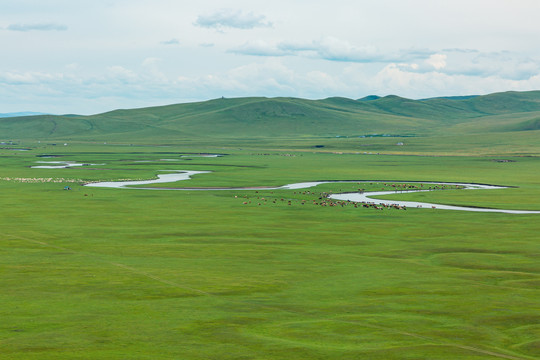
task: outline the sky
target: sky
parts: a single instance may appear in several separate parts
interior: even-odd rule
[[[415,99],[441,96],[483,94],[505,91],[524,91],[540,89],[540,0],[332,0],[277,0],[269,1],[247,0],[0,0],[0,113],[31,111],[58,114],[94,114],[120,108],[134,108],[206,100],[221,97],[265,96],[270,97],[298,97],[316,99],[338,96],[356,99],[373,94],[383,96],[392,94]]]

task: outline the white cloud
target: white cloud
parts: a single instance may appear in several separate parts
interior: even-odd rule
[[[359,98],[369,94],[387,95],[392,94],[413,98],[420,98],[449,95],[483,94],[497,91],[516,90],[530,90],[540,88],[540,75],[521,80],[504,79],[496,76],[483,77],[459,74],[449,74],[434,70],[422,72],[404,64],[389,63],[373,74],[369,70],[371,65],[352,63],[345,67],[338,67],[341,71],[333,71],[331,67],[327,71],[295,68],[284,58],[271,58],[234,67],[224,72],[214,72],[201,75],[180,75],[172,76],[160,70],[163,60],[156,58],[147,58],[137,66],[129,67],[117,65],[108,67],[99,75],[86,74],[83,68],[67,69],[66,73],[22,72],[0,72],[0,93],[3,102],[9,103],[11,107],[3,107],[3,113],[20,109],[57,113],[95,113],[117,108],[136,107],[175,103],[192,100],[201,100],[223,96],[229,97],[246,96],[289,96],[311,98],[323,98],[331,96],[343,96],[351,98]],[[27,108],[25,101],[43,105]],[[61,103],[56,102],[58,98],[64,99]]]
[[[257,39],[259,40],[249,41],[239,46],[229,50],[229,52],[243,55],[264,56],[278,56],[291,55],[295,52],[286,50],[281,48],[280,44],[272,44],[267,42],[263,40]]]
[[[7,30],[24,32],[31,31],[65,31],[68,29],[66,25],[51,23],[38,23],[34,24],[12,24],[7,27]]]
[[[121,66],[115,65],[117,66],[112,66],[108,67],[108,74],[107,74],[111,80],[118,80],[124,82],[135,82],[138,78],[137,74],[136,74],[132,71]]]
[[[10,85],[20,85],[37,84],[48,83],[61,80],[65,77],[61,74],[55,74],[39,72],[7,72],[3,73],[0,73],[0,83]]]
[[[245,12],[237,10],[227,9],[222,9],[213,13],[204,15],[199,15],[195,23],[196,26],[207,28],[221,29],[225,28],[246,29],[251,29],[259,27],[271,27],[272,25],[266,18],[264,15],[258,15],[251,12]]]
[[[461,75],[471,77],[481,77],[485,78],[489,77],[513,80],[526,80],[540,73],[540,59],[527,58],[515,53],[507,52],[485,53],[477,51],[462,51],[458,49],[448,49],[436,53],[419,62],[405,63],[395,63],[395,66],[403,71],[421,73],[436,72],[452,76],[456,76]]]
[[[203,89],[199,90],[207,91],[211,89],[222,93],[224,92],[230,96],[277,96],[281,93],[290,93],[294,91],[294,87],[297,83],[297,77],[294,71],[285,66],[281,61],[271,59],[261,63],[251,63],[234,68],[223,74],[211,75],[204,76],[199,79],[193,79],[191,80],[202,85]]]
[[[166,41],[162,41],[161,44],[166,45],[179,45],[180,43],[180,41],[178,39],[174,38]]]
[[[433,51],[427,50],[410,49],[402,50],[391,53],[381,51],[375,47],[370,45],[364,46],[357,46],[345,40],[327,36],[317,40],[300,42],[284,41],[273,43],[258,39],[246,42],[239,46],[230,49],[229,52],[243,55],[264,56],[296,56],[322,59],[330,61],[343,62],[370,63],[384,63],[422,58],[433,54]]]
[[[380,61],[384,59],[384,56],[373,47],[369,46],[356,46],[345,40],[334,38],[336,37],[325,37],[320,40],[313,43],[313,47],[311,50],[315,52],[320,57],[327,60],[353,62],[367,62]]]
[[[175,0],[99,0],[87,3],[64,0],[23,0],[2,3],[2,60],[0,64],[0,112],[27,110],[54,112],[63,107],[68,112],[96,112],[118,107],[134,107],[224,96],[296,96],[314,98],[340,95],[355,98],[374,93],[392,93],[414,98],[452,94],[474,94],[505,90],[528,90],[539,87],[540,49],[534,45],[540,26],[536,15],[540,9],[540,2],[531,0],[512,2],[465,1],[436,2],[424,0],[369,2],[313,2],[276,0],[270,3],[241,0],[231,0],[226,3],[215,0],[201,0],[190,5]],[[227,5],[228,10],[215,10]]]
[[[397,64],[389,64],[369,80],[371,88],[376,89],[376,93],[381,94],[396,94],[407,97],[414,98],[422,98],[446,95],[461,95],[484,94],[503,91],[514,90],[519,91],[534,90],[540,88],[540,75],[532,76],[526,79],[518,80],[506,79],[499,76],[479,76],[463,74],[450,74],[436,71],[424,72],[418,72],[404,67]]]
[[[482,53],[478,52],[459,56],[456,54],[449,54],[449,64],[446,70],[450,74],[465,74],[475,76],[495,76],[507,79],[518,80],[524,80],[540,73],[540,59],[535,59],[528,57],[524,57],[519,54],[507,52],[502,52]]]
[[[168,77],[164,74],[160,68],[161,59],[153,57],[145,59],[142,64],[144,71],[143,76],[150,77],[150,81],[155,82],[168,83]]]
[[[439,70],[445,67],[446,67],[446,60],[447,56],[444,54],[433,54],[424,62],[426,63],[434,68],[434,69]]]
[[[161,62],[161,59],[154,57],[151,57],[144,59],[142,63],[143,66],[155,66]]]

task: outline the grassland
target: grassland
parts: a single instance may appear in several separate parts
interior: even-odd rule
[[[0,132],[2,139],[39,139],[45,141],[102,141],[164,144],[190,140],[226,143],[233,143],[243,140],[265,141],[279,139],[332,138],[345,136],[351,138],[375,134],[412,137],[500,134],[518,139],[526,133],[540,131],[540,91],[522,92],[509,92],[456,100],[444,99],[413,100],[390,96],[369,101],[363,101],[341,98],[330,98],[322,100],[311,100],[292,98],[253,98],[219,99],[203,102],[116,111],[88,116],[66,115],[62,116],[44,115],[0,119]]]
[[[540,359],[540,311],[539,216],[417,209],[382,211],[351,206],[320,207],[321,193],[380,188],[378,180],[470,182],[512,186],[502,190],[451,190],[393,196],[459,205],[540,210],[540,167],[538,130],[490,131],[479,136],[481,129],[499,127],[511,120],[509,115],[492,114],[475,125],[463,121],[448,130],[404,138],[376,137],[294,136],[180,137],[157,143],[157,136],[140,139],[109,135],[90,141],[97,133],[21,139],[0,148],[0,359],[523,359]],[[166,187],[277,186],[295,182],[322,180],[373,180],[372,184],[326,184],[307,190],[170,191],[93,188],[80,186],[89,181],[154,178],[160,170],[212,170]],[[31,169],[39,160],[105,164],[64,169]],[[181,157],[199,153],[223,153],[221,158]],[[513,115],[516,124],[535,117],[533,113]],[[455,130],[467,126],[476,128],[476,135]]]

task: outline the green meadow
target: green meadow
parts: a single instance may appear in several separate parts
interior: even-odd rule
[[[223,108],[219,101],[155,109],[128,110],[81,119],[77,117],[34,117],[1,121],[0,175],[0,359],[451,359],[540,359],[540,215],[449,211],[433,209],[381,210],[348,204],[324,206],[325,194],[387,188],[392,182],[423,181],[462,182],[503,185],[510,188],[493,190],[443,190],[423,193],[393,194],[390,198],[459,205],[507,209],[540,210],[540,132],[535,124],[537,93],[525,93],[518,99],[511,93],[506,106],[498,105],[501,94],[462,100],[435,99],[427,106],[390,97],[377,100],[382,104],[360,105],[344,99],[328,99],[322,103],[282,99],[278,107],[248,99],[235,100],[243,107]],[[154,190],[83,187],[87,182],[152,179],[168,170],[212,171],[184,181],[150,185]],[[296,190],[178,190],[184,188],[257,187],[323,180],[352,180]],[[367,120],[384,118],[377,132],[389,134],[402,117],[407,123],[393,136],[375,136],[375,129],[358,127],[353,134],[354,117],[364,111]],[[238,133],[231,132],[222,114],[233,114],[235,121],[249,122],[249,114],[271,127],[268,134],[235,123]],[[30,168],[40,161],[71,161],[89,165],[57,169]],[[329,120],[338,106],[342,130],[355,136],[330,134]],[[447,115],[443,123],[435,124],[455,101],[461,101],[457,115]],[[310,121],[288,134],[282,129],[286,121]],[[186,119],[185,129],[170,119]],[[138,127],[120,125],[123,120],[138,123]],[[49,129],[46,121],[55,121],[56,130]],[[224,154],[213,159],[199,154]],[[401,100],[391,116],[388,109]],[[521,104],[525,110],[509,112]],[[196,131],[197,120],[204,124]]]

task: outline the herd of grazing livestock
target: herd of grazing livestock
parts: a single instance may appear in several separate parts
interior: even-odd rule
[[[286,204],[287,206],[300,205],[312,205],[322,207],[342,207],[351,206],[355,208],[362,208],[380,210],[390,209],[401,210],[407,210],[407,206],[402,206],[398,204],[389,204],[370,202],[359,202],[334,200],[328,197],[333,193],[305,191],[293,192],[293,195],[304,196],[308,198],[294,198],[276,197],[273,191],[265,197],[260,196],[258,191],[255,191],[255,196],[241,195],[236,195],[233,197],[242,199],[244,205],[250,205],[263,206],[269,204]],[[396,192],[405,192],[409,190],[442,190],[450,188],[456,188],[456,185],[434,185],[432,184],[424,186],[424,184],[405,184],[383,183],[381,190],[392,190]],[[363,193],[366,189],[358,188],[357,191]],[[369,185],[378,185],[372,183]]]
[[[396,204],[389,205],[364,202],[341,201],[330,199],[326,193],[320,193],[318,198],[313,198],[309,200],[305,199],[292,199],[269,197],[262,197],[258,196],[254,197],[250,197],[247,195],[240,197],[243,201],[243,205],[253,204],[259,206],[270,204],[285,204],[289,206],[296,205],[313,205],[323,207],[339,207],[352,206],[355,208],[368,208],[380,210],[389,209],[406,210],[406,206],[400,206]],[[240,198],[237,194],[234,198]]]

